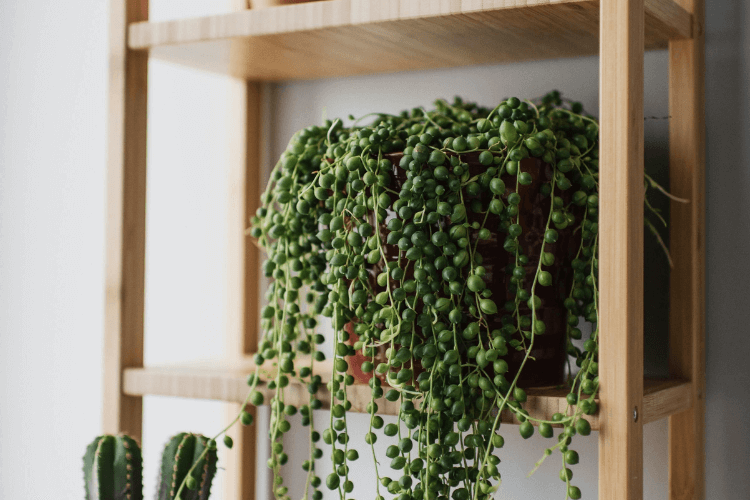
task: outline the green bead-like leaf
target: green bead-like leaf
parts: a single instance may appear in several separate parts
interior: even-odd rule
[[[500,127],[500,135],[502,142],[506,145],[513,144],[517,141],[518,137],[518,133],[512,123],[508,121],[503,121]]]
[[[481,310],[487,314],[493,314],[497,313],[497,307],[494,301],[490,299],[481,299],[479,302]]]

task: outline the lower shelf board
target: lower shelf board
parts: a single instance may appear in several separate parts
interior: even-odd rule
[[[132,396],[156,395],[240,403],[244,401],[249,389],[246,382],[248,374],[253,373],[255,368],[251,361],[232,364],[215,362],[199,364],[184,364],[168,366],[124,369],[123,390],[125,394]],[[692,406],[690,382],[672,379],[645,379],[643,406],[640,416],[644,423],[654,422],[688,409]],[[565,399],[567,392],[564,388],[527,388],[528,399],[524,406],[532,417],[548,420],[557,412],[564,412],[567,405]],[[370,400],[370,388],[366,385],[354,385],[347,388],[348,397],[352,404],[351,412],[364,412]],[[285,389],[285,402],[297,406],[305,404],[310,400],[306,385],[294,382]],[[399,403],[380,399],[378,414],[398,415]],[[316,365],[315,372],[326,382],[330,380],[331,366],[328,362]],[[323,389],[317,394],[325,409],[330,407],[330,394]],[[275,391],[269,390],[264,382],[257,387],[266,397],[266,402]],[[599,428],[598,414],[587,418],[595,430]],[[507,412],[503,413],[503,422],[514,423],[514,418]],[[274,375],[268,371],[262,371],[261,380],[267,380]]]

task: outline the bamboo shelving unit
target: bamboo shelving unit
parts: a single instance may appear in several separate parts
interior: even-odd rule
[[[146,0],[111,0],[108,176],[107,287],[105,350],[104,432],[141,436],[143,395],[162,395],[239,402],[245,398],[245,376],[253,369],[247,357],[257,344],[259,255],[248,243],[244,253],[244,336],[237,341],[237,362],[213,366],[143,367],[147,90],[148,59],[152,57],[246,80],[246,138],[245,185],[244,220],[255,211],[260,185],[261,81],[343,76],[599,54],[601,143],[600,270],[602,347],[600,352],[601,408],[593,423],[600,431],[599,499],[640,500],[643,493],[643,423],[669,418],[669,500],[704,499],[704,165],[703,0],[333,0],[159,23],[149,22]],[[688,205],[671,206],[671,247],[675,265],[670,282],[670,380],[643,380],[643,56],[646,49],[669,49],[670,189],[675,195],[692,200]],[[237,489],[244,500],[254,498],[255,430],[243,429]],[[531,390],[528,408],[547,418],[563,404],[564,395],[552,390]],[[363,408],[366,395],[353,397],[354,409]],[[302,397],[302,386],[290,389],[287,398]],[[324,363],[318,368],[324,379],[331,372]]]

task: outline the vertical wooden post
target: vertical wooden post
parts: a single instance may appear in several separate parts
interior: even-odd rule
[[[246,82],[246,152],[245,175],[245,228],[249,227],[250,218],[254,216],[260,204],[260,200],[262,176],[262,134],[262,93],[262,85],[257,82]],[[258,330],[260,326],[259,316],[260,296],[260,251],[256,245],[252,243],[248,234],[245,238],[245,272],[244,321],[244,331],[243,350],[244,354],[253,354],[257,352],[258,346]]]
[[[672,203],[670,222],[670,245],[674,263],[670,286],[670,375],[692,381],[692,409],[669,417],[669,499],[674,500],[699,500],[705,497],[704,471],[705,453],[704,417],[705,407],[705,203],[704,45],[703,22],[704,0],[680,0],[680,4],[693,15],[694,23],[692,39],[671,41],[669,45],[670,66],[669,79],[670,149],[670,189],[673,194],[690,200],[689,204]]]
[[[244,233],[249,226],[249,220],[255,213],[259,204],[261,179],[262,139],[262,123],[261,84],[254,82],[246,82],[245,87],[245,156],[239,181],[241,185],[233,191],[240,194],[241,200],[238,207],[242,214],[241,222],[234,230],[242,233],[241,262],[243,276],[242,283],[242,324],[239,338],[230,338],[229,356],[236,361],[244,359],[257,351],[259,320],[260,268],[260,251]],[[234,451],[229,455],[227,497],[240,500],[254,500],[256,491],[256,445],[257,425],[237,428],[238,438]],[[229,411],[233,419],[239,410],[240,405],[230,405]],[[246,409],[254,418],[258,416],[255,407],[250,406]]]
[[[103,429],[105,433],[126,432],[140,441],[142,426],[142,398],[123,395],[122,389],[122,372],[124,368],[143,366],[144,276],[145,244],[147,84],[148,54],[130,51],[127,47],[127,30],[130,22],[148,20],[148,0],[111,0],[110,5],[110,32],[108,122],[106,284]]]
[[[601,428],[599,442],[599,500],[641,500],[643,493],[643,442],[642,427],[643,373],[643,185],[644,178],[643,115],[644,0],[602,0],[600,6],[600,110],[601,120],[600,139],[600,259],[599,266],[601,323],[598,327],[600,332]]]
[[[260,199],[262,145],[261,138],[262,123],[261,84],[254,82],[246,82],[246,164],[245,187],[245,224],[248,228],[250,218],[255,215]],[[245,239],[245,273],[244,316],[244,330],[243,353],[247,355],[257,352],[258,348],[260,276],[260,252],[247,235]],[[241,500],[254,500],[256,481],[256,438],[258,429],[256,424],[242,430],[240,495]],[[249,410],[255,419],[257,415],[255,407],[251,407]]]

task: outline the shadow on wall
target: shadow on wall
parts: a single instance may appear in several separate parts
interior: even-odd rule
[[[750,350],[750,338],[747,334],[750,290],[750,223],[750,124],[747,116],[750,104],[750,6],[746,0],[728,0],[720,2],[708,2],[706,10],[706,133],[707,239],[706,243],[707,301],[707,328],[706,449],[707,463],[706,484],[707,498],[725,499],[750,498],[750,467],[747,460],[750,437],[746,432],[734,432],[739,422],[747,422],[750,409],[750,365],[747,361],[747,354]]]
[[[669,348],[669,291],[670,269],[668,260],[654,235],[644,227],[644,371],[646,376],[658,378],[669,376],[668,360]],[[644,164],[646,173],[668,190],[669,184],[669,160],[668,137],[669,121],[665,114],[647,118],[645,124]],[[669,222],[669,199],[651,188],[648,194],[651,205]],[[647,216],[657,229],[664,240],[665,244],[669,247],[669,228],[660,223],[657,217],[647,213]]]

